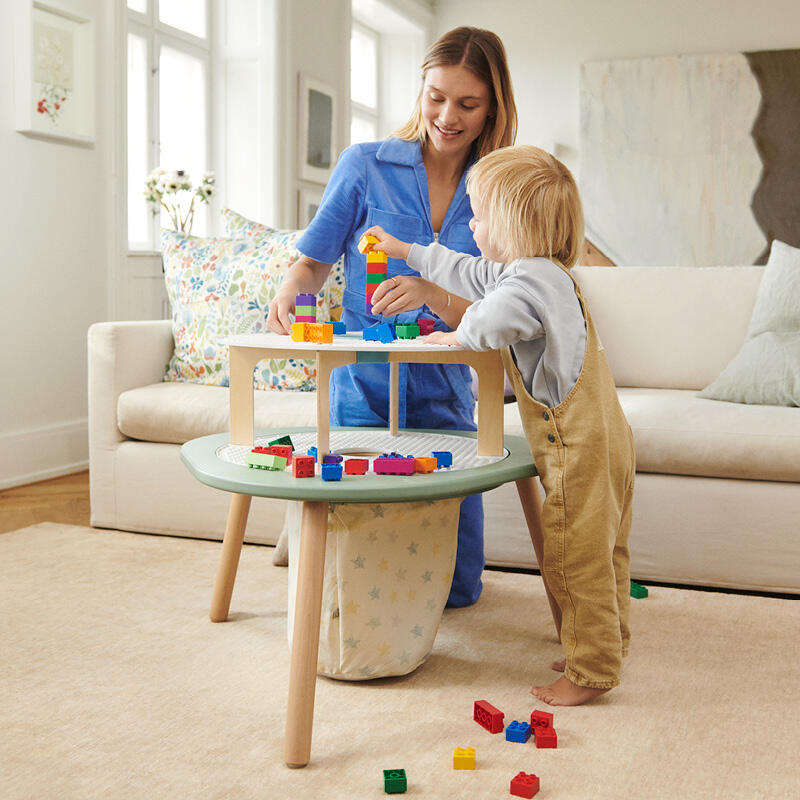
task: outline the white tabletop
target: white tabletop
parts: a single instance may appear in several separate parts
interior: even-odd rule
[[[377,341],[364,341],[361,331],[344,334],[334,335],[332,343],[327,344],[312,342],[302,342],[293,340],[289,335],[281,335],[273,332],[254,334],[242,334],[225,337],[219,340],[221,344],[231,346],[277,350],[302,350],[317,351],[322,350],[345,351],[376,351],[385,352],[389,351],[408,352],[461,350],[464,347],[424,343],[419,339],[397,339],[388,343]]]

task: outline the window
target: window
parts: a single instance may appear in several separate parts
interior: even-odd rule
[[[418,94],[420,75],[419,69],[424,53],[426,26],[431,22],[428,18],[411,19],[402,11],[408,5],[395,5],[392,0],[352,0],[351,63],[351,143],[376,140],[388,135],[407,121]]]
[[[210,11],[208,0],[127,0],[127,211],[128,245],[130,250],[158,250],[158,232],[161,226],[171,226],[165,212],[160,217],[145,200],[143,192],[145,178],[156,167],[186,170],[196,184],[203,173],[209,170],[211,149],[210,134],[211,66]],[[207,206],[201,205],[195,212],[192,232],[201,235],[207,231]]]

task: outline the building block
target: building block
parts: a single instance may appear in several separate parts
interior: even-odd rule
[[[540,779],[533,773],[526,773],[521,771],[511,780],[510,787],[510,794],[516,796],[526,798],[533,798],[538,792],[540,788]]]
[[[386,261],[380,261],[368,260],[366,267],[366,274],[381,274],[386,275],[388,267]]]
[[[344,461],[344,469],[345,473],[349,474],[364,475],[368,469],[369,463],[368,459],[356,458],[351,458]]]
[[[322,464],[333,463],[341,463],[343,460],[343,456],[333,453],[329,453],[324,455],[322,459]]]
[[[453,769],[475,769],[475,747],[457,747],[454,749],[453,760]]]
[[[315,477],[315,459],[309,455],[298,455],[293,457],[292,468],[292,473],[295,478]]]
[[[373,246],[379,242],[379,239],[373,235],[363,234],[360,238],[357,247],[358,251],[363,255],[371,251]]]
[[[448,451],[433,451],[432,455],[437,461],[437,469],[451,467],[453,462],[452,456],[452,452]]]
[[[632,581],[630,583],[630,596],[636,599],[640,599],[647,598],[649,594],[648,589],[644,586],[636,582]]]
[[[529,723],[520,721],[513,721],[506,727],[505,734],[506,740],[508,741],[520,743],[525,743],[530,739],[531,733],[531,727]]]
[[[419,325],[415,323],[400,323],[395,325],[395,331],[398,337],[404,339],[411,339],[419,337],[420,333]]]
[[[313,306],[316,310],[316,302],[317,300],[316,295],[309,293],[301,293],[296,295],[295,301],[295,305],[308,306]]]
[[[313,446],[313,447],[308,448],[307,453],[308,455],[313,457],[315,464],[318,460],[318,451],[317,447]]]
[[[427,317],[421,317],[417,319],[417,323],[420,329],[420,335],[427,335],[433,332],[435,323],[434,319]]]
[[[398,458],[379,458],[373,460],[373,471],[377,474],[406,475],[410,475],[415,472],[414,459]]]
[[[286,445],[290,447],[294,450],[294,446],[290,436],[288,434],[268,442],[268,446],[281,445]]]
[[[491,733],[498,733],[502,731],[504,726],[504,713],[499,710],[485,700],[474,701],[474,720],[484,727]]]
[[[342,465],[339,463],[323,463],[321,469],[321,476],[323,481],[338,481],[342,479]]]
[[[432,472],[436,469],[437,463],[436,459],[432,457],[418,457],[414,459],[415,463],[415,472],[422,473],[428,473]]]
[[[384,790],[386,794],[401,793],[407,792],[407,777],[404,769],[396,769],[392,770],[383,770],[384,786]]]
[[[393,342],[396,337],[394,331],[394,326],[387,322],[383,322],[362,330],[362,338],[366,341],[379,341],[383,343]]]
[[[340,321],[334,321],[331,323],[332,327],[332,331],[334,335],[341,335],[346,334],[347,331],[345,323]]]
[[[306,323],[302,322],[294,321],[291,326],[291,338],[293,341],[297,341],[301,342],[306,340],[306,336],[305,331]]]
[[[553,727],[553,713],[539,710],[534,710],[531,714],[530,724],[532,729],[539,727]]]
[[[371,250],[365,254],[367,264],[388,264],[388,259],[386,254],[384,251],[376,250]]]
[[[331,323],[317,323],[305,322],[305,341],[317,343],[331,343],[333,338],[333,328]]]
[[[287,445],[271,445],[264,447],[254,447],[252,452],[257,453],[262,453],[280,456],[286,459],[288,465],[292,464],[293,451],[292,447]]]
[[[285,458],[275,455],[262,453],[250,452],[247,456],[246,462],[249,467],[255,468],[259,468],[278,471],[285,469],[287,462]]]
[[[535,737],[535,743],[537,748],[548,748],[557,749],[557,735],[555,729],[549,726],[545,727],[537,726],[534,733]]]

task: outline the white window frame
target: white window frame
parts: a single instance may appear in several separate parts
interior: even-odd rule
[[[128,8],[126,0],[121,0],[125,10],[126,28],[124,34],[124,52],[127,53],[128,32],[138,35],[146,40],[150,69],[147,79],[147,90],[148,172],[158,166],[160,149],[159,88],[158,76],[160,48],[163,44],[205,61],[206,119],[206,164],[211,165],[215,136],[212,110],[214,105],[213,86],[213,73],[214,15],[211,10],[215,0],[206,0],[206,38],[201,38],[162,23],[159,19],[159,0],[147,0],[147,13],[142,13]],[[131,243],[128,237],[127,119],[122,128],[125,139],[124,203],[124,219],[126,248],[129,254],[157,253],[161,211],[154,209],[149,222],[150,241]],[[142,189],[146,177],[142,175]],[[124,86],[127,87],[127,70]]]
[[[356,31],[372,39],[375,43],[376,61],[375,65],[376,97],[376,107],[372,107],[353,100],[352,95],[352,81],[350,97],[351,116],[369,120],[375,124],[375,128],[378,138],[381,134],[381,126],[383,102],[381,51],[381,34],[358,20],[352,19],[352,31]]]

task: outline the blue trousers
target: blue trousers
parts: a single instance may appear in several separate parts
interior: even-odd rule
[[[430,428],[454,430],[474,430],[474,399],[472,395],[470,374],[467,366],[444,364],[399,364],[399,428]],[[330,421],[332,425],[367,427],[387,427],[389,423],[389,364],[358,364],[337,368],[332,372],[330,386]],[[483,530],[484,516],[481,494],[465,497],[460,507],[456,564],[447,607],[468,606],[477,601],[482,589],[481,575],[484,565]]]

